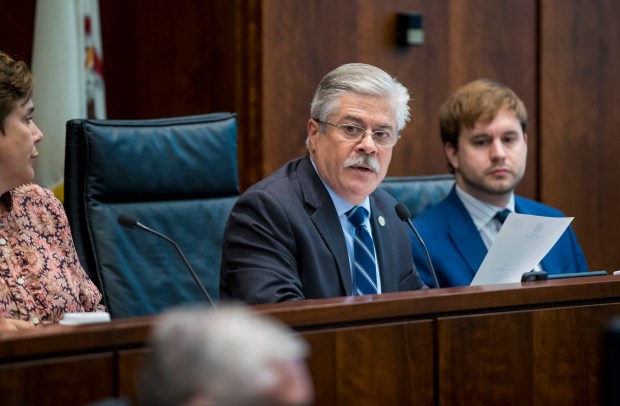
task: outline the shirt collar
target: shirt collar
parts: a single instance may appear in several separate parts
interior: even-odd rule
[[[316,167],[315,163],[313,161],[311,157],[310,159],[313,167],[315,171],[321,180],[328,192],[335,207],[337,213],[339,217],[355,206],[345,200],[332,190],[322,178]],[[360,205],[366,209],[370,215],[370,208],[369,197],[367,196]]]
[[[504,207],[499,207],[482,201],[476,198],[464,191],[456,184],[456,192],[458,196],[471,216],[478,231],[479,231],[489,223],[494,217],[497,212],[506,208],[515,213],[515,208],[514,193],[511,193],[508,204]]]

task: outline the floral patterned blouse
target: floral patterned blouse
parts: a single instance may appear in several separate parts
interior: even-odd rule
[[[10,210],[0,215],[0,317],[18,319],[31,322],[37,326],[59,322],[65,312],[105,311],[104,305],[99,304],[102,296],[80,265],[73,242],[67,218],[61,202],[54,197],[51,191],[34,184],[27,184],[10,191]]]

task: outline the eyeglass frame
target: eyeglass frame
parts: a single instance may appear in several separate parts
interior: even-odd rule
[[[327,125],[335,127],[343,138],[350,141],[356,141],[358,142],[364,139],[370,131],[370,135],[374,143],[379,146],[386,147],[394,147],[398,141],[401,137],[400,133],[398,132],[383,130],[377,130],[371,131],[357,125],[348,123],[335,124],[320,120],[314,117],[313,120],[320,124]],[[378,132],[382,132],[395,135],[395,141],[391,144],[385,144],[381,142],[381,138],[376,138],[375,135]],[[346,126],[352,127],[363,131],[361,138],[358,136],[351,138],[343,132],[341,128]]]

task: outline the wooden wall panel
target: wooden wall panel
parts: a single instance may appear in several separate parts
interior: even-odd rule
[[[447,52],[445,63],[450,67],[449,76],[432,78],[436,81],[449,80],[450,92],[467,82],[480,78],[487,78],[501,82],[512,88],[523,101],[528,111],[528,155],[526,175],[517,189],[517,193],[537,200],[538,152],[538,116],[537,84],[538,74],[538,54],[537,41],[538,18],[537,1],[533,0],[522,1],[504,0],[498,1],[476,0],[451,0],[448,10],[446,24],[449,29],[449,38],[446,44]]]
[[[450,92],[466,81],[483,76],[495,78],[515,87],[533,111],[535,88],[535,0],[504,0],[500,8],[495,1],[426,0],[344,1],[316,0],[311,3],[285,0],[243,1],[218,0],[207,2],[183,0],[173,3],[163,0],[108,0],[100,2],[108,116],[115,119],[141,119],[224,111],[239,112],[240,170],[244,187],[269,174],[288,160],[305,153],[304,145],[310,100],[314,89],[324,74],[342,63],[358,61],[377,65],[399,78],[412,92],[413,120],[404,131],[402,141],[396,146],[389,175],[444,173],[447,168],[438,134],[437,109]],[[399,47],[395,45],[395,15],[401,11],[418,11],[424,15],[425,45],[418,47]],[[530,158],[530,166],[521,192],[535,198],[536,159]],[[33,2],[20,8],[33,24]],[[535,135],[531,132],[530,155],[535,156]]]
[[[109,119],[136,119],[155,118],[222,111],[235,111],[235,85],[236,50],[233,45],[235,40],[234,9],[229,2],[221,1],[206,2],[187,0],[172,2],[165,0],[108,0],[100,2],[105,76]]]
[[[531,335],[531,314],[526,312],[496,315],[466,316],[442,319],[438,320],[439,342],[439,380],[441,384],[439,391],[439,404],[454,405],[460,404],[475,405],[493,404],[492,399],[505,399],[503,405],[531,405],[533,401],[532,388],[529,387],[529,379],[522,379],[531,375],[533,366],[517,360],[523,360],[523,354],[532,354],[532,342],[522,339]],[[468,374],[468,380],[460,374]]]
[[[412,122],[403,130],[402,138],[395,148],[389,174],[396,175],[447,172],[438,137],[437,123],[432,120],[437,106],[447,91],[441,88],[445,80],[435,81],[439,89],[429,92],[428,73],[434,71],[438,78],[447,74],[448,67],[441,62],[445,25],[446,1],[427,2],[394,0],[380,2],[366,1],[335,2],[327,0],[315,1],[310,13],[305,3],[274,0],[264,9],[264,57],[263,82],[265,86],[263,105],[264,110],[263,139],[265,175],[270,173],[288,160],[305,153],[306,124],[309,117],[310,103],[315,87],[327,72],[344,63],[357,62],[369,63],[380,67],[398,78],[412,93]],[[398,47],[395,42],[396,14],[401,11],[419,11],[424,17],[426,43],[420,47]],[[419,153],[433,144],[435,153]],[[280,40],[286,34],[287,41]],[[431,168],[424,166],[430,162]]]
[[[421,321],[363,327],[335,329],[304,333],[303,336],[313,350],[307,362],[315,384],[315,405],[414,405],[429,405],[434,403],[433,359],[433,320]]]
[[[606,383],[601,370],[603,326],[606,321],[620,314],[620,277],[600,276],[509,284],[424,290],[358,297],[345,297],[253,306],[253,311],[279,319],[303,335],[312,350],[308,362],[317,392],[316,405],[477,405],[531,404],[550,405],[600,405],[601,386]],[[0,335],[0,404],[85,404],[90,400],[120,395],[133,398],[134,378],[156,317],[141,317],[80,326],[55,326]]]
[[[114,362],[112,353],[103,353],[69,357],[12,363],[0,365],[0,404],[5,405],[18,406],[35,405],[39,406],[74,405],[84,405],[99,400],[114,396]]]
[[[263,177],[259,166],[262,159],[259,129],[261,117],[259,75],[260,69],[260,9],[256,0],[220,0],[206,1],[184,0],[172,2],[165,0],[107,0],[100,2],[108,112],[108,117],[116,119],[134,119],[155,118],[229,111],[238,113],[239,164],[241,185],[245,188]]]
[[[438,379],[442,384],[439,390],[439,404],[455,404],[484,405],[493,404],[495,399],[503,399],[502,405],[601,405],[601,380],[597,379],[602,369],[601,363],[603,328],[606,321],[620,313],[620,304],[584,306],[570,309],[562,308],[495,314],[443,318],[438,321],[439,375]],[[594,327],[583,329],[586,324]]]
[[[32,58],[32,49],[34,33],[34,17],[36,0],[24,0],[17,2],[13,0],[0,0],[0,41],[0,50],[6,52],[14,58],[19,60],[23,60],[27,62],[29,66]]]
[[[118,396],[130,399],[136,399],[139,379],[138,373],[142,367],[142,364],[145,356],[150,350],[146,348],[134,349],[122,350],[118,352],[118,380],[119,384],[118,391]]]
[[[305,153],[306,124],[309,117],[309,106],[314,89],[324,74],[342,63],[363,62],[376,65],[396,76],[410,91],[414,100],[411,104],[413,120],[404,130],[403,137],[395,147],[389,175],[416,175],[448,172],[438,132],[438,109],[447,96],[457,87],[476,78],[485,77],[502,81],[517,91],[531,110],[530,153],[528,173],[519,191],[530,197],[536,197],[537,116],[536,89],[536,31],[537,13],[535,1],[503,1],[502,5],[484,0],[474,2],[458,0],[428,1],[408,1],[404,0],[335,2],[330,0],[316,0],[309,9],[308,3],[283,0],[264,1],[263,18],[263,165],[265,174],[269,174],[289,159]],[[402,11],[418,11],[424,15],[425,44],[419,47],[398,47],[395,43],[396,14]]]
[[[617,180],[620,176],[620,138],[617,133],[620,126],[620,74],[620,30],[617,21],[620,16],[620,3],[614,0],[587,2],[576,0],[552,0],[541,2],[541,142],[540,188],[542,200],[563,210],[566,215],[575,217],[573,224],[591,269],[614,271],[620,268],[620,253],[618,249],[620,218],[620,212],[617,208],[620,192]]]

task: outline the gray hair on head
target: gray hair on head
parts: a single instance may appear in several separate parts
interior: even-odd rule
[[[340,99],[344,94],[351,93],[366,95],[385,96],[390,98],[392,107],[396,116],[397,132],[401,131],[410,119],[410,109],[408,105],[410,98],[408,90],[397,80],[381,69],[371,65],[360,63],[350,63],[342,65],[325,75],[315,91],[311,105],[310,117],[324,121],[328,121],[328,117],[336,112],[340,107]]]
[[[151,354],[142,370],[140,385],[140,404],[158,406],[169,406],[182,404],[196,396],[207,398],[219,405],[244,405],[256,398],[257,394],[276,383],[279,378],[270,368],[271,363],[295,359],[302,359],[309,353],[306,343],[284,324],[269,317],[252,312],[244,306],[235,304],[212,309],[196,307],[187,307],[170,310],[160,317],[151,334]]]

